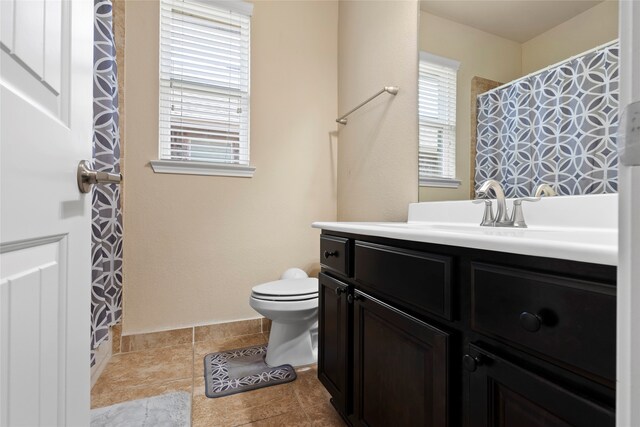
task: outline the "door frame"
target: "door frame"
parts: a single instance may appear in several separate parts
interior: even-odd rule
[[[640,425],[640,378],[640,364],[634,362],[640,358],[640,309],[633,309],[640,306],[640,259],[640,222],[637,218],[640,214],[640,166],[630,167],[619,164],[619,240],[618,249],[619,255],[617,288],[617,352],[616,425],[620,427],[636,426]],[[630,102],[640,101],[640,24],[640,0],[620,0],[619,5],[620,71],[620,114]]]

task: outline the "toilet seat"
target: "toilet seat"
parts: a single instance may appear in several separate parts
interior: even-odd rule
[[[252,293],[251,297],[255,299],[270,301],[294,302],[299,301],[303,301],[313,299],[318,299],[318,293],[313,294],[293,296],[277,296],[267,295]]]
[[[310,300],[318,298],[318,282],[316,278],[303,278],[301,279],[286,279],[269,282],[253,287],[251,297],[260,300],[290,302]]]
[[[316,363],[317,359],[318,316],[319,294],[318,280],[314,278],[299,278],[295,279],[283,279],[266,283],[253,287],[249,301],[249,305],[262,316],[271,320],[271,326],[267,351],[265,358],[266,363],[271,366],[279,366],[283,364],[290,364],[294,366],[302,366]]]

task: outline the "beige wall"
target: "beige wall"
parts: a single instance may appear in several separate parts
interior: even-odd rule
[[[420,21],[419,45],[421,50],[460,61],[460,67],[458,71],[456,133],[457,140],[456,151],[456,177],[462,181],[460,186],[456,189],[432,187],[420,187],[420,201],[468,199],[470,192],[469,184],[470,178],[470,145],[471,81],[474,75],[501,82],[507,82],[521,76],[521,44],[482,31],[477,29],[423,12],[420,12]]]
[[[614,0],[607,0],[540,35],[522,44],[522,71],[523,75],[536,71],[610,41],[618,38],[618,2]]]
[[[418,1],[339,1],[339,112],[346,112],[385,86],[399,86],[400,92],[394,97],[385,93],[350,117],[347,126],[340,125],[339,135],[338,190],[338,218],[345,221],[362,220],[381,221],[406,220],[408,203],[417,201],[417,55]]]
[[[127,1],[126,6],[126,57],[125,82],[127,94],[125,188],[127,197],[124,214],[124,334],[137,333],[257,317],[247,302],[254,284],[276,279],[288,267],[297,266],[309,271],[318,269],[319,232],[309,227],[314,220],[336,220],[336,145],[330,134],[336,130],[337,102],[338,3],[333,1],[277,2],[255,2],[252,24],[251,135],[251,163],[258,168],[253,179],[241,178],[156,174],[150,169],[149,160],[157,158],[158,88],[158,3],[154,1]]]

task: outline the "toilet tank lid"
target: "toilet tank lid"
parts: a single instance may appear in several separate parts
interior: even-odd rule
[[[258,285],[253,287],[252,291],[259,294],[277,296],[281,296],[304,295],[318,292],[318,282],[317,278],[302,278],[300,279],[288,279],[273,281]]]

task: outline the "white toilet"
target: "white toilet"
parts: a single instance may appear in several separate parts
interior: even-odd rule
[[[271,366],[278,366],[284,364],[299,366],[317,363],[317,342],[318,282],[316,278],[309,278],[305,272],[299,269],[289,269],[283,275],[281,280],[266,283],[253,287],[250,299],[250,306],[259,313],[272,321],[270,335],[265,362]]]

